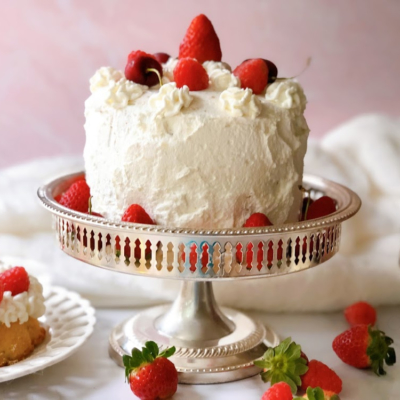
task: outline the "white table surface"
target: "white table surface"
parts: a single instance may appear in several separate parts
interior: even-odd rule
[[[128,384],[124,384],[124,372],[109,359],[107,352],[107,338],[111,327],[139,310],[98,309],[97,314],[97,323],[94,334],[76,353],[66,360],[41,372],[12,381],[0,384],[0,400],[14,399],[23,400],[57,400],[61,399],[92,400],[106,399],[119,400],[136,398],[131,392]],[[290,336],[300,344],[310,359],[314,358],[324,362],[336,371],[343,380],[342,400],[400,400],[400,362],[393,367],[387,368],[388,375],[378,378],[370,371],[357,370],[342,363],[332,350],[331,343],[336,335],[345,330],[347,326],[341,313],[327,314],[270,314],[252,313],[252,315],[273,327],[282,337]],[[243,399],[248,400],[258,400],[269,386],[261,381],[260,376],[232,383],[213,385],[179,385],[177,393],[172,399],[179,400],[198,400],[202,399],[221,400]],[[400,360],[400,306],[378,308],[379,327],[394,339],[396,351]]]

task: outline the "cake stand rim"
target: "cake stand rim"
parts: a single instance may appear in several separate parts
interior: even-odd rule
[[[304,174],[302,183],[307,186],[316,185],[321,192],[325,188],[339,195],[341,202],[345,202],[335,212],[327,216],[307,221],[300,221],[265,227],[251,229],[247,228],[230,228],[198,229],[179,227],[168,227],[160,225],[149,225],[110,220],[105,218],[98,217],[71,210],[59,204],[54,198],[52,194],[53,190],[68,182],[72,182],[76,178],[83,175],[85,171],[80,171],[74,173],[63,175],[39,187],[37,193],[42,205],[46,208],[53,214],[71,219],[77,222],[82,221],[91,225],[118,231],[135,231],[148,234],[169,235],[177,234],[181,236],[222,236],[226,237],[245,236],[251,236],[286,233],[303,232],[334,223],[340,223],[354,216],[359,210],[362,203],[360,197],[351,189],[343,185],[322,177],[316,175]]]

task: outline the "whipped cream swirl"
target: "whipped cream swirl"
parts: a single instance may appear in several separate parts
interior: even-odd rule
[[[209,83],[210,81],[209,89],[216,91],[223,91],[231,87],[240,87],[240,82],[239,78],[232,74],[230,66],[228,64],[221,62],[207,61],[203,63],[203,65],[207,72],[209,77]]]
[[[122,72],[109,67],[101,67],[90,80],[90,89],[93,95],[99,99],[101,103],[104,103],[117,109],[121,109],[133,104],[135,100],[141,96],[148,88],[147,86],[141,85],[128,80],[124,77]]]
[[[299,108],[300,112],[304,112],[307,103],[306,97],[302,88],[298,82],[290,79],[286,79],[282,81],[277,81],[268,86],[265,96],[265,99],[274,103],[283,108],[289,109],[294,108]]]
[[[1,302],[0,303],[0,323],[4,323],[8,328],[13,323],[18,321],[22,324],[28,321],[29,317],[38,318],[45,314],[45,309],[42,285],[39,282],[35,277],[29,275],[30,285],[28,291],[19,294],[13,297],[11,291],[5,291]],[[0,267],[0,273],[11,267]]]
[[[249,117],[253,119],[259,115],[261,111],[261,104],[258,98],[253,94],[252,90],[248,88],[242,89],[235,87],[231,87],[221,93],[219,100],[221,105],[224,110],[236,117]]]
[[[171,82],[166,84],[162,85],[158,92],[150,97],[149,102],[150,106],[155,110],[157,115],[168,117],[170,117],[178,114],[182,108],[187,108],[191,103],[193,99],[189,92],[189,88],[185,85],[181,88],[177,88],[175,82]]]

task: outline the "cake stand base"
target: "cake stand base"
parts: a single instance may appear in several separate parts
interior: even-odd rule
[[[109,339],[109,355],[118,365],[122,366],[122,355],[131,353],[132,347],[142,348],[147,340],[154,340],[161,349],[172,346],[176,346],[176,352],[171,358],[179,373],[179,382],[189,384],[208,384],[235,381],[256,375],[261,370],[253,365],[253,361],[259,358],[264,354],[268,347],[275,346],[279,343],[279,338],[274,332],[242,313],[232,309],[225,308],[219,309],[215,302],[212,290],[211,282],[184,282],[179,296],[172,306],[161,306],[150,308],[119,324],[112,332]]]

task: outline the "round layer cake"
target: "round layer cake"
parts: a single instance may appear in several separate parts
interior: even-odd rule
[[[303,116],[306,100],[301,86],[294,80],[282,80],[269,85],[262,95],[254,95],[251,90],[239,88],[240,84],[225,63],[207,62],[203,64],[210,77],[210,88],[202,91],[189,91],[188,87],[176,88],[171,71],[176,60],[172,59],[164,66],[164,85],[150,88],[126,80],[122,73],[111,68],[101,68],[91,80],[91,95],[85,105],[86,129],[86,143],[84,154],[87,181],[91,189],[93,208],[107,218],[119,220],[130,204],[140,204],[159,225],[196,228],[222,228],[242,226],[247,217],[255,212],[265,213],[274,225],[297,220],[302,195],[299,189],[303,174],[303,160],[305,155],[309,130]]]

